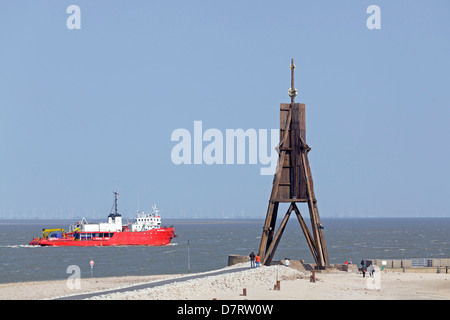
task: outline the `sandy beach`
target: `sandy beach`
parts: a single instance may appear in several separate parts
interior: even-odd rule
[[[81,279],[81,289],[69,289],[65,280],[57,281],[29,282],[4,284],[0,284],[0,300],[12,299],[25,300],[46,299],[91,292],[100,292],[91,299],[136,300],[288,300],[314,300],[318,299],[329,300],[416,300],[435,299],[450,300],[450,274],[416,273],[405,273],[382,271],[372,278],[353,272],[334,271],[325,273],[316,273],[316,282],[310,282],[311,272],[297,270],[293,268],[278,265],[244,270],[222,275],[206,276],[196,279],[168,284],[140,290],[134,290],[132,285],[152,282],[165,279],[173,279],[184,275],[170,275],[136,276],[104,278]],[[129,291],[119,293],[101,294],[101,291],[131,286]],[[273,290],[277,280],[280,281],[280,290]],[[242,295],[245,287],[247,296]],[[243,267],[240,265],[226,268]]]

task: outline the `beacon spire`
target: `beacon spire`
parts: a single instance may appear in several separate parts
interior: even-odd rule
[[[294,63],[294,59],[292,57],[291,62],[290,68],[291,70],[291,87],[289,90],[289,95],[291,98],[291,104],[294,104],[295,102],[295,98],[297,95],[297,90],[295,89],[294,82],[294,71],[296,67],[295,67]]]

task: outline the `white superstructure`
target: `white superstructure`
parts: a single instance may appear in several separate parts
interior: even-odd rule
[[[92,232],[118,232],[127,231],[138,232],[145,231],[161,227],[161,218],[158,212],[157,206],[153,205],[151,214],[146,214],[143,212],[137,211],[137,216],[129,227],[123,225],[121,216],[117,210],[117,197],[119,194],[115,191],[114,209],[108,216],[108,221],[100,223],[90,223],[84,218],[74,226],[70,227],[69,231]]]
[[[131,225],[131,231],[135,232],[138,231],[145,231],[156,228],[160,228],[161,226],[161,218],[158,214],[159,210],[158,210],[156,205],[153,205],[152,210],[152,214],[146,214],[143,212],[141,213],[138,209],[137,213],[137,217],[136,217]]]
[[[79,222],[76,227],[82,232],[121,232],[122,230],[122,217],[120,216],[115,216],[112,215],[108,216],[108,222],[96,223],[89,223],[83,218],[80,224]]]
[[[122,222],[122,218],[117,209],[117,198],[119,194],[117,190],[113,192],[114,194],[114,200],[113,209],[108,216],[108,221],[103,223],[88,223],[84,217],[81,222],[76,223],[78,224],[72,229],[76,230],[77,229],[81,232],[122,232],[123,227]]]

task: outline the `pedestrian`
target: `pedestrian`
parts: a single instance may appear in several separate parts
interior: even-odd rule
[[[256,266],[256,267],[260,267],[260,256],[258,255],[257,254],[255,258]]]
[[[287,258],[285,258],[285,266],[288,267],[289,267],[290,263],[289,259]]]
[[[256,257],[254,252],[252,251],[250,255],[249,255],[251,263],[251,268],[255,268],[255,257]]]
[[[361,270],[363,275],[363,279],[365,276],[366,269],[365,266],[365,259],[363,258],[360,263],[361,265]]]
[[[375,270],[373,265],[371,264],[367,269],[368,273],[369,271],[369,276],[372,277],[373,277],[373,274]]]

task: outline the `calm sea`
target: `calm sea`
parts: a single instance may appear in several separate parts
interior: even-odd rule
[[[66,228],[74,221],[64,220],[0,220],[0,283],[68,279],[67,266],[76,265],[80,267],[82,277],[91,277],[90,260],[96,261],[93,270],[94,277],[137,275],[172,274],[206,271],[226,267],[229,254],[247,255],[252,251],[257,252],[264,220],[259,220],[165,220],[163,224],[174,226],[178,237],[172,240],[172,244],[162,247],[135,247],[131,246],[109,247],[33,247],[27,245],[33,237],[37,236],[43,228],[60,227]],[[330,263],[342,263],[351,258],[355,264],[363,258],[377,258],[394,259],[450,257],[450,218],[368,218],[340,219],[322,218]],[[302,259],[308,262],[313,261],[296,218],[292,217],[289,222],[276,252],[275,259],[282,259],[286,257],[293,259]]]

